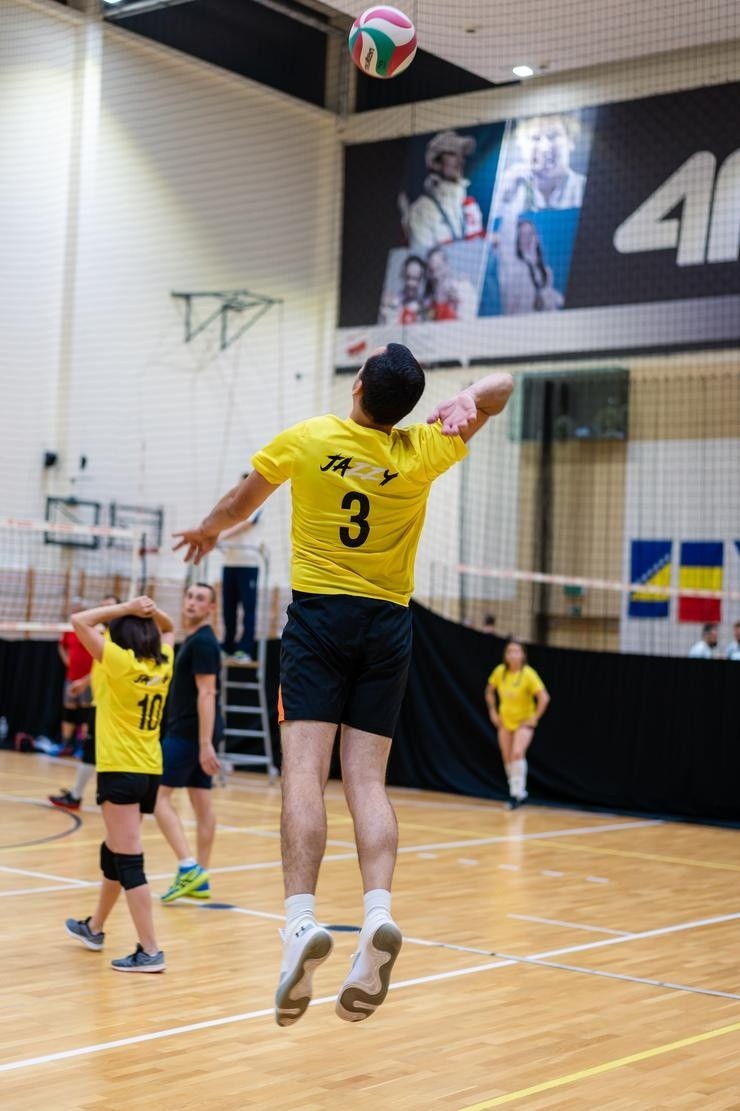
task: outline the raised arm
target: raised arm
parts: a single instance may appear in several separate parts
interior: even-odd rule
[[[503,410],[514,388],[513,376],[505,372],[495,372],[483,378],[437,406],[427,420],[427,424],[442,421],[442,433],[446,435],[459,435],[465,443],[483,426],[489,417],[497,415]]]
[[[197,565],[207,553],[214,548],[220,533],[225,529],[230,528],[250,517],[278,487],[268,482],[254,469],[247,477],[225,494],[197,527],[174,533],[174,537],[179,539],[172,549],[186,548],[184,559]]]
[[[102,661],[105,640],[103,632],[97,626],[106,625],[116,618],[131,615],[146,617],[154,617],[157,611],[155,603],[145,595],[127,602],[98,606],[87,610],[72,614],[70,620],[79,639],[95,660]]]
[[[173,647],[175,638],[175,628],[174,623],[170,616],[164,611],[156,607],[151,615],[160,632],[162,642]]]

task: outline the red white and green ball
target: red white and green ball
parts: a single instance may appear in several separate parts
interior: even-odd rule
[[[395,8],[386,5],[372,7],[366,10],[355,20],[350,31],[348,43],[351,56],[358,69],[366,75],[384,79],[397,76],[411,64],[417,49],[416,31],[413,24],[404,13]]]

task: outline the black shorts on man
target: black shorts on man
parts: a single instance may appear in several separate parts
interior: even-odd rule
[[[173,788],[191,787],[201,789],[210,789],[212,785],[212,777],[204,771],[200,764],[200,751],[198,742],[182,738],[168,732],[162,741],[163,767],[162,785]]]
[[[391,737],[395,730],[406,687],[412,644],[412,617],[408,608],[384,600],[348,595],[311,594],[294,591],[281,644],[281,692],[284,720],[313,720],[344,724],[369,733]]]

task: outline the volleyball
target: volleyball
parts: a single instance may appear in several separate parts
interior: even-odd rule
[[[376,6],[367,9],[355,20],[349,34],[348,44],[351,56],[358,69],[366,75],[383,79],[394,77],[406,70],[414,58],[417,47],[415,26],[406,15],[397,9],[389,6]]]

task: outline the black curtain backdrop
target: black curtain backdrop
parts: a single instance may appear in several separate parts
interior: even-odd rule
[[[532,801],[703,820],[740,822],[740,667],[736,662],[654,657],[532,647],[528,656],[553,699],[529,751],[529,790]],[[483,693],[488,675],[501,659],[504,641],[441,618],[413,603],[414,649],[407,693],[390,756],[388,779],[389,784],[502,800],[508,794],[494,730],[488,719]],[[59,725],[63,671],[54,643],[0,641],[0,715],[8,718],[10,742],[17,730],[56,737]],[[277,763],[279,752],[276,706],[279,660],[279,641],[268,644],[266,687]],[[331,774],[339,774],[336,759]]]
[[[0,640],[0,717],[4,716],[8,722],[8,742],[11,742],[17,732],[26,732],[35,736],[44,735],[56,740],[60,725],[64,670],[55,642],[19,641],[15,642]]]
[[[12,745],[16,733],[24,732],[35,736],[43,735],[58,741],[60,733],[64,670],[55,642],[9,641],[0,640],[0,717],[4,716],[8,723],[8,745]],[[267,643],[266,687],[273,746],[279,759],[279,731],[277,721],[277,696],[279,681],[279,663],[280,641],[274,640]],[[167,711],[166,705],[162,720],[162,729],[166,729]]]
[[[734,663],[531,647],[528,660],[539,673],[553,699],[529,751],[529,792],[533,800],[687,818],[740,821],[740,668]],[[504,641],[438,617],[414,604],[414,649],[407,693],[390,758],[389,783],[498,799],[508,794],[494,730],[489,721],[483,695],[488,674],[501,659]]]

